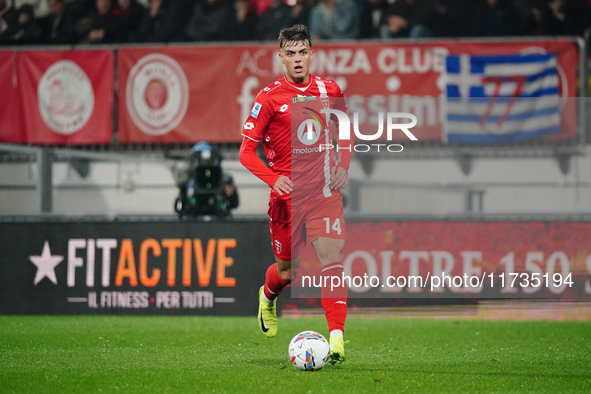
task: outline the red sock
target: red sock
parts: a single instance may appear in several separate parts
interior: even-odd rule
[[[340,330],[344,332],[344,328],[347,312],[347,287],[343,280],[343,266],[341,262],[337,262],[329,264],[322,268],[322,277],[324,285],[321,290],[321,300],[325,313],[328,324],[329,332],[336,330]],[[333,282],[332,277],[336,277]],[[338,286],[332,286],[333,284]]]
[[[282,279],[279,275],[277,271],[277,263],[273,263],[267,270],[264,288],[264,292],[267,299],[272,300],[276,299],[278,296],[288,284],[287,282]]]

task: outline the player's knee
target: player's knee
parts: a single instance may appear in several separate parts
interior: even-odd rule
[[[278,269],[278,273],[281,279],[287,283],[291,283],[292,279],[295,275],[297,272],[298,271],[291,268],[286,268],[288,269]],[[294,275],[292,278],[292,272]]]

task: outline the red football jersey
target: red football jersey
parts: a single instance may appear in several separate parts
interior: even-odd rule
[[[343,94],[338,85],[333,81],[311,75],[309,84],[297,84],[290,82],[284,77],[265,87],[257,96],[251,112],[243,127],[242,135],[256,142],[262,142],[270,168],[275,174],[288,176],[293,181],[292,204],[307,200],[325,197],[341,192],[330,190],[330,168],[335,165],[335,149],[326,149],[332,142],[329,127],[321,110],[329,106],[346,112]],[[282,198],[272,190],[272,198]],[[348,160],[344,168],[348,171]]]

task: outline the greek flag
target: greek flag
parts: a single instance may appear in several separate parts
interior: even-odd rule
[[[543,136],[558,133],[560,129],[560,102],[559,79],[556,56],[549,54],[515,54],[511,55],[451,55],[446,57],[445,89],[446,87],[444,135],[448,142],[473,143],[502,143],[529,140]]]

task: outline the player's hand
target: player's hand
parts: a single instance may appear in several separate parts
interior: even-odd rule
[[[343,168],[338,166],[331,167],[331,179],[330,181],[331,189],[336,190],[345,188],[348,184],[348,175],[347,171]]]
[[[281,195],[286,194],[290,194],[293,190],[293,183],[289,178],[289,177],[282,175],[276,181],[273,187],[273,191],[274,190]]]

